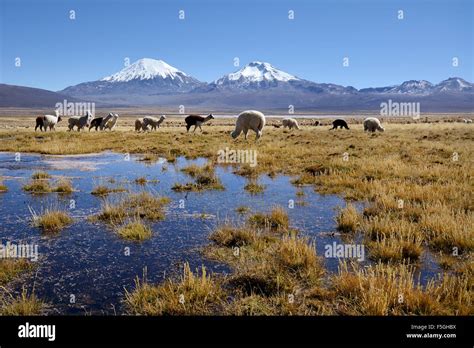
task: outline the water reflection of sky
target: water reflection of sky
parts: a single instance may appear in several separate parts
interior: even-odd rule
[[[9,191],[0,195],[0,237],[3,242],[39,244],[40,257],[36,272],[25,279],[30,288],[34,283],[36,294],[52,304],[61,313],[73,314],[96,313],[120,313],[124,287],[132,290],[135,277],[142,275],[145,266],[149,282],[160,282],[166,274],[178,271],[183,261],[188,261],[193,269],[204,264],[215,272],[228,272],[228,267],[205,259],[198,250],[209,242],[207,237],[216,225],[226,222],[241,223],[246,219],[234,210],[243,204],[253,211],[269,211],[276,204],[287,208],[290,200],[296,201],[293,209],[288,209],[291,225],[316,242],[317,254],[324,255],[324,245],[340,240],[335,232],[334,216],[336,207],[345,205],[344,201],[338,196],[316,194],[312,187],[303,187],[304,197],[298,197],[289,177],[280,176],[273,179],[263,175],[258,182],[267,186],[263,194],[251,195],[244,190],[247,179],[233,174],[231,167],[218,167],[216,171],[226,189],[222,191],[207,191],[199,193],[176,193],[170,189],[177,182],[187,182],[191,179],[179,170],[192,163],[205,164],[205,159],[189,160],[180,157],[174,165],[161,160],[153,163],[140,162],[134,155],[128,162],[123,154],[105,153],[96,155],[50,156],[23,154],[18,163],[12,153],[0,153],[0,175],[4,177]],[[123,240],[104,224],[89,222],[86,217],[98,213],[102,199],[89,194],[98,183],[113,186],[122,186],[132,191],[148,190],[156,194],[171,197],[171,202],[166,209],[166,219],[152,224],[153,237],[141,243],[136,243]],[[62,175],[71,178],[76,192],[66,196],[55,194],[36,196],[23,192],[22,187],[36,170],[45,170],[53,176],[52,182]],[[53,206],[68,209],[75,222],[55,236],[41,234],[37,228],[31,227],[29,207],[38,213]],[[329,271],[336,271],[338,259],[324,259]],[[153,182],[140,186],[132,182],[139,177],[145,177]],[[71,294],[76,297],[76,305],[70,305]],[[71,200],[75,201],[75,208],[69,209]],[[184,208],[180,208],[180,200],[184,200]],[[127,246],[130,250],[130,255],[126,255]],[[296,203],[304,200],[304,205]],[[111,178],[116,181],[109,184]]]

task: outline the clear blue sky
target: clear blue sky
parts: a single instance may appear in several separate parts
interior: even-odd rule
[[[385,86],[411,79],[425,79],[435,83],[452,76],[458,76],[473,82],[473,62],[474,0],[425,1],[421,0],[398,1],[394,0],[285,0],[153,0],[0,0],[0,39],[1,59],[0,82],[57,90],[82,82],[95,80],[120,70],[126,56],[132,61],[145,57],[160,59],[203,81],[211,81],[236,69],[233,65],[233,57],[239,57],[242,66],[253,60],[266,61],[283,70],[303,78],[319,82],[329,82],[357,87]],[[186,20],[179,20],[177,12],[181,9],[185,11]],[[398,9],[404,10],[405,20],[397,20]],[[455,68],[451,64],[452,57],[459,57],[459,66]],[[22,68],[15,68],[15,57],[21,57]],[[342,58],[348,56],[350,67],[342,67]],[[69,20],[69,10],[76,10],[76,20]],[[295,20],[288,20],[289,9],[295,10]]]

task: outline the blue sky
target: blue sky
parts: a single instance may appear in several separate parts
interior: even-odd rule
[[[233,57],[239,57],[242,66],[253,60],[266,61],[287,72],[312,81],[351,85],[357,88],[391,85],[410,79],[425,79],[435,83],[452,76],[459,76],[472,82],[474,78],[473,55],[474,39],[474,0],[406,0],[324,0],[280,0],[153,0],[0,0],[0,82],[56,90],[82,82],[96,80],[123,68],[125,57],[130,58],[131,62],[144,57],[160,59],[203,81],[210,81],[238,69],[233,66]],[[459,57],[459,67],[452,67],[452,57]],[[69,20],[69,10],[76,11],[76,20]],[[397,19],[397,10],[404,10],[404,20]],[[288,20],[288,10],[294,10],[295,20]],[[15,57],[21,57],[21,68],[15,67]],[[185,21],[178,18],[179,10],[185,10]],[[343,57],[349,57],[349,67],[343,67]]]

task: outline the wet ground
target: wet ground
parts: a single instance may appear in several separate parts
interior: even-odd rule
[[[232,167],[217,167],[216,173],[225,187],[224,191],[211,191],[184,193],[176,193],[170,188],[177,182],[184,183],[193,180],[179,170],[192,163],[205,164],[205,159],[191,160],[180,158],[172,164],[162,160],[147,162],[140,161],[140,156],[127,157],[121,154],[111,153],[71,156],[47,156],[22,153],[18,162],[14,153],[0,153],[0,173],[9,191],[0,195],[0,238],[3,244],[8,242],[38,245],[39,257],[35,272],[17,283],[17,291],[25,281],[30,289],[34,284],[36,296],[52,304],[52,312],[64,314],[122,314],[121,301],[125,288],[132,290],[136,276],[141,276],[146,266],[148,281],[158,282],[171,273],[177,272],[186,260],[193,270],[203,264],[215,272],[229,272],[226,266],[205,259],[199,249],[209,243],[208,235],[216,226],[225,222],[240,223],[247,218],[235,211],[238,206],[248,206],[251,212],[269,211],[276,205],[286,207],[289,215],[291,227],[299,229],[301,233],[315,241],[318,254],[323,256],[326,244],[341,243],[334,219],[337,207],[345,205],[344,200],[335,195],[320,195],[311,187],[297,188],[291,184],[292,178],[284,176],[273,178],[262,176],[258,182],[266,186],[263,194],[251,195],[243,189],[248,179],[232,174]],[[106,224],[88,221],[88,217],[98,213],[103,199],[91,194],[92,189],[99,184],[115,187],[121,186],[132,192],[149,191],[155,194],[169,197],[171,202],[166,208],[166,219],[152,224],[153,234],[151,239],[138,243],[121,239]],[[68,195],[55,194],[33,195],[23,191],[22,186],[30,180],[32,173],[41,169],[52,175],[51,184],[60,177],[66,177],[72,180],[75,192]],[[67,210],[74,219],[74,223],[56,234],[45,234],[31,224],[31,210],[40,213],[46,209],[58,207]],[[422,263],[422,281],[430,278],[437,267],[426,253]],[[325,258],[327,269],[332,272],[337,270],[338,258]],[[147,177],[148,183],[143,186],[133,183],[139,177]],[[121,194],[111,194],[107,199],[118,199]],[[297,196],[296,191],[305,191],[305,196]]]

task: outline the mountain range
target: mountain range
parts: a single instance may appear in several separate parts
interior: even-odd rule
[[[246,108],[286,109],[292,104],[296,109],[337,110],[376,110],[380,108],[380,103],[388,100],[404,102],[420,102],[422,111],[474,111],[474,84],[457,77],[451,77],[437,84],[422,80],[405,81],[399,85],[358,89],[353,87],[327,83],[319,83],[307,80],[283,71],[266,62],[255,61],[234,72],[223,76],[210,83],[203,82],[161,60],[143,58],[115,73],[95,81],[80,83],[57,92],[62,100],[65,95],[70,98],[114,106],[163,106],[170,107],[182,105],[194,107],[209,108],[239,109]],[[5,96],[8,100],[7,85],[0,85],[0,106],[5,106]]]

